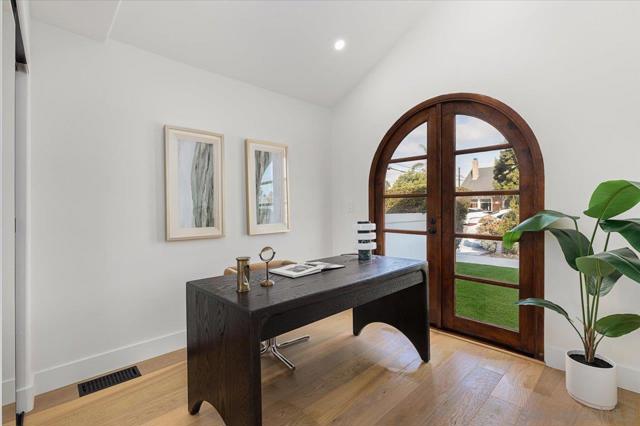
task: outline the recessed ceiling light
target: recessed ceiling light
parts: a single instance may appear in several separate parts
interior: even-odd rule
[[[335,41],[334,45],[334,49],[338,51],[339,51],[343,50],[346,44],[345,40],[341,39],[339,39]]]

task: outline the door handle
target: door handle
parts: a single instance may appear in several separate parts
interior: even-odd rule
[[[435,224],[436,224],[436,220],[435,218],[431,218],[429,222],[431,226],[428,226],[427,229],[428,234],[432,234],[430,235],[436,234],[437,230]]]

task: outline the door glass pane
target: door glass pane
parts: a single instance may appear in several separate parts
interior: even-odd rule
[[[416,259],[426,261],[426,248],[427,240],[425,235],[398,234],[396,233],[385,233],[385,255],[388,256]]]
[[[455,184],[458,191],[481,191],[504,190],[515,190],[519,188],[519,172],[517,160],[513,149],[507,149],[459,155],[456,155]]]
[[[413,197],[409,198],[389,198],[385,199],[385,229],[415,230],[420,231],[426,231],[426,197]]]
[[[459,238],[455,240],[455,260],[456,258],[455,271],[456,274],[488,279],[515,284],[519,283],[519,243],[516,243],[513,248],[508,250],[504,248],[501,241],[484,240],[476,239]]]
[[[426,193],[427,189],[426,174],[426,160],[392,163],[388,164],[385,182],[385,193],[390,194],[403,194]]]
[[[499,236],[503,236],[505,232],[515,227],[519,222],[519,203],[520,197],[517,195],[492,195],[490,196],[462,196],[456,197],[455,208],[455,232],[458,233],[484,235]]]
[[[410,157],[419,156],[423,156],[427,154],[427,123],[423,123],[407,135],[399,145],[392,156],[392,159]]]
[[[468,149],[508,143],[502,134],[498,130],[488,123],[480,119],[474,117],[463,115],[456,115],[456,126],[455,130],[456,138],[456,150]]]
[[[517,331],[519,327],[519,307],[515,303],[519,297],[519,293],[517,289],[502,287],[465,280],[455,279],[455,315],[460,317],[494,325],[499,327]]]

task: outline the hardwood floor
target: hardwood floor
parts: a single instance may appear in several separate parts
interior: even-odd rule
[[[582,425],[640,425],[640,395],[620,389],[618,408],[611,412],[601,412],[582,406],[571,399],[564,390],[564,374],[533,360],[465,341],[439,332],[432,332],[432,360],[424,365],[408,340],[393,328],[382,324],[373,324],[364,329],[360,337],[351,336],[351,312],[344,312],[289,334],[293,336],[307,333],[312,336],[309,342],[284,350],[298,366],[296,372],[290,372],[279,363],[269,358],[263,358],[263,416],[265,425],[403,425]],[[199,415],[189,416],[186,401],[186,365],[184,350],[139,364],[143,377],[78,399],[73,385],[36,398],[36,410],[26,417],[25,426],[118,426],[139,425],[150,426],[223,425],[221,418],[211,406],[205,403]]]

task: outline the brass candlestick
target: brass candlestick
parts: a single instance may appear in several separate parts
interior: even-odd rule
[[[274,281],[269,278],[269,263],[275,256],[275,252],[272,247],[267,246],[262,249],[259,255],[260,259],[266,263],[266,275],[265,279],[260,281],[260,285],[263,287],[270,287],[274,285]]]

